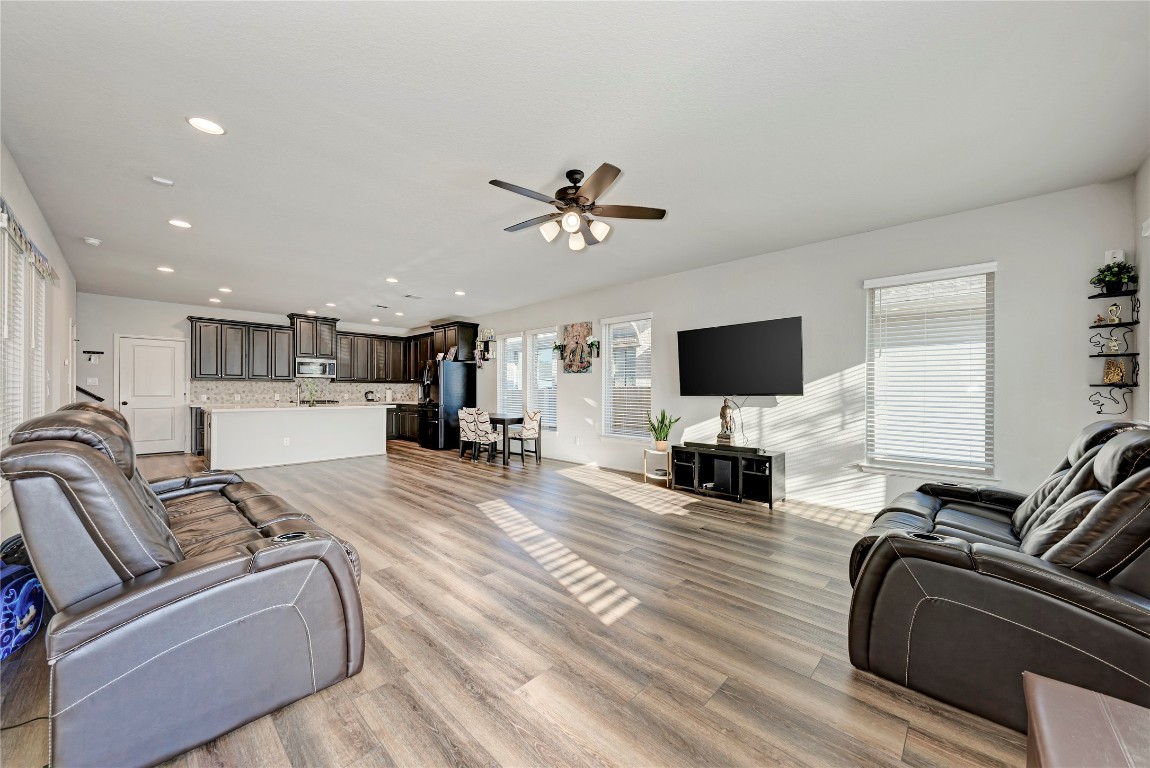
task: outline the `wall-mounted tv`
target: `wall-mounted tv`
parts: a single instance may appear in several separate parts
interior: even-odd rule
[[[802,336],[802,317],[793,317],[774,320],[681,331],[678,332],[678,347],[680,396],[725,396],[803,395]]]

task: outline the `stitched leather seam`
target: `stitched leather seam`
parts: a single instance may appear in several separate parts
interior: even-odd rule
[[[55,456],[68,456],[76,459],[85,465],[109,498],[125,526],[144,553],[157,569],[161,567],[140,540],[131,525],[129,525],[113,495],[108,490],[102,479],[99,475],[83,456],[53,452],[26,454],[26,457]]]
[[[51,768],[53,761],[53,748],[54,740],[53,736],[54,726],[54,718],[50,715],[54,706],[54,701],[53,697],[54,691],[55,664],[49,660],[49,686],[48,709],[49,713],[48,722],[48,767]]]
[[[239,575],[234,577],[206,586],[185,595],[181,595],[161,605],[148,610],[140,614],[129,617],[124,621],[97,634],[92,637],[61,653],[48,659],[50,664],[72,653],[82,647],[100,638],[137,620],[208,590],[228,583],[243,577]]]
[[[1089,559],[1100,552],[1110,543],[1121,534],[1122,530],[1137,520],[1150,505],[1150,501],[1146,501],[1148,502],[1132,517],[1118,529],[1104,542],[1093,552],[1079,560],[1072,568],[1076,569]]]
[[[957,605],[994,617],[1011,624],[1041,635],[1090,657],[1144,685],[1150,689],[1150,683],[1144,681],[1132,674],[1072,644],[1034,628],[980,608],[963,603],[959,601],[941,597],[936,597],[932,599]]]
[[[315,668],[314,659],[310,629],[306,620],[298,606],[293,603],[292,606],[293,607],[303,623],[308,646],[309,660],[313,690],[313,694],[317,692],[317,688],[315,674]]]
[[[96,535],[105,546],[107,550],[121,567],[125,571],[131,574],[131,571],[122,561],[111,546],[103,536],[98,527],[87,512],[80,498],[74,494],[72,494],[85,517],[89,522]],[[21,470],[17,471],[10,471],[6,473],[9,477],[14,476],[27,474],[36,475],[48,475],[57,479],[65,488],[69,487],[68,482],[61,476],[46,470]]]
[[[243,527],[229,529],[222,532],[187,541],[186,544],[190,547],[226,536],[238,533],[249,532],[255,532],[255,530],[250,524]]]
[[[202,575],[226,566],[235,564],[238,560],[231,560],[216,564],[210,567],[195,571],[148,588],[121,601],[112,604],[91,615],[80,620],[54,634],[60,635],[74,631],[79,627],[111,611],[121,607],[133,601],[156,591],[190,578]]]
[[[67,707],[51,715],[51,717],[59,717],[68,711],[102,690],[110,686],[158,658],[180,647],[227,627],[263,613],[280,608],[295,607],[291,604],[277,604],[259,610],[220,625],[187,639],[164,650],[123,673],[78,699]]]
[[[911,653],[911,641],[914,623],[919,609],[922,603],[931,599],[929,596],[925,596],[917,602],[911,617],[907,633],[907,646],[904,676],[904,685],[909,686],[909,665]]]
[[[225,501],[224,503],[209,506],[192,508],[173,511],[165,505],[165,509],[168,513],[170,519],[178,519],[196,513],[215,509],[230,508],[235,508],[233,504]]]
[[[1071,580],[1030,567],[1020,565],[1016,567],[1046,578],[1048,578],[1078,588],[1080,588],[1093,594],[1144,614],[1150,617],[1150,612],[1138,606],[1122,600],[1114,596],[1075,581]],[[997,577],[996,574],[980,570],[980,572]],[[976,557],[975,560],[985,559]]]
[[[1132,767],[1137,765],[1133,757],[1130,753],[1126,740],[1121,733],[1114,722],[1113,717],[1107,702],[1101,693],[1094,692],[1094,695],[1101,710],[1106,720],[1114,742],[1118,745],[1123,754],[1127,765]]]
[[[900,562],[902,562],[911,576],[922,592],[924,596],[929,598],[930,596],[919,581],[908,563],[903,558],[894,544],[890,537],[887,537],[887,541],[895,552]]]
[[[315,523],[314,519],[307,515],[302,513],[293,513],[291,514],[272,519],[265,522],[261,522],[257,524],[253,523],[257,529],[261,529],[275,523],[283,522],[293,520],[304,520]]]
[[[1094,609],[1062,596],[1055,594],[1034,586],[1025,584],[1006,577],[995,574],[986,574],[994,578],[1007,581],[1025,588],[1041,592],[1058,600],[1069,603],[1101,617],[1105,619],[1119,623],[1143,635],[1150,636],[1149,633],[1115,617],[1104,614]]]

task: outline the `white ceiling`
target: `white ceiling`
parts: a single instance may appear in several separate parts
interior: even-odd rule
[[[613,283],[658,275],[1127,175],[1135,169],[1150,145],[1150,3],[389,3],[5,2],[0,43],[2,134],[46,216],[83,291],[204,305],[220,285],[233,288],[223,306],[276,313],[313,309],[359,323],[378,315],[372,304],[389,304],[384,323],[415,326],[440,317],[478,315]],[[606,242],[577,255],[529,230],[505,234],[502,227],[546,213],[549,207],[487,185],[491,177],[552,193],[569,167],[590,171],[607,160],[625,171],[602,202],[665,207],[665,221],[618,221]],[[190,115],[208,116],[228,128],[225,137],[204,136],[183,122]],[[152,174],[177,180],[170,190],[150,183]],[[168,226],[170,217],[193,222],[190,231]],[[100,249],[82,244],[85,234],[103,239]]]

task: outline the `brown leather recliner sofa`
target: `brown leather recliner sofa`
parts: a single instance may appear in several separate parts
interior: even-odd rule
[[[1029,496],[994,489],[931,483],[898,497],[879,514],[852,554],[850,575],[854,588],[849,621],[849,652],[853,665],[1020,731],[1027,729],[1021,672],[1028,671],[1150,707],[1150,424],[1132,421],[1097,422],[1083,430],[1056,471]]]
[[[156,764],[361,671],[364,645],[357,553],[286,502],[233,473],[206,473],[148,483],[136,470],[132,441],[119,413],[79,404],[23,423],[11,434],[11,446],[0,455],[0,473],[9,480],[29,554],[55,611],[45,637],[50,672],[50,764],[62,766],[130,766]]]

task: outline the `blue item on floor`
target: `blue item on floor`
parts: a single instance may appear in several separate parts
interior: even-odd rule
[[[0,660],[5,659],[29,642],[36,635],[43,623],[45,607],[45,598],[41,584],[31,565],[21,535],[16,535],[0,543],[0,627]]]

